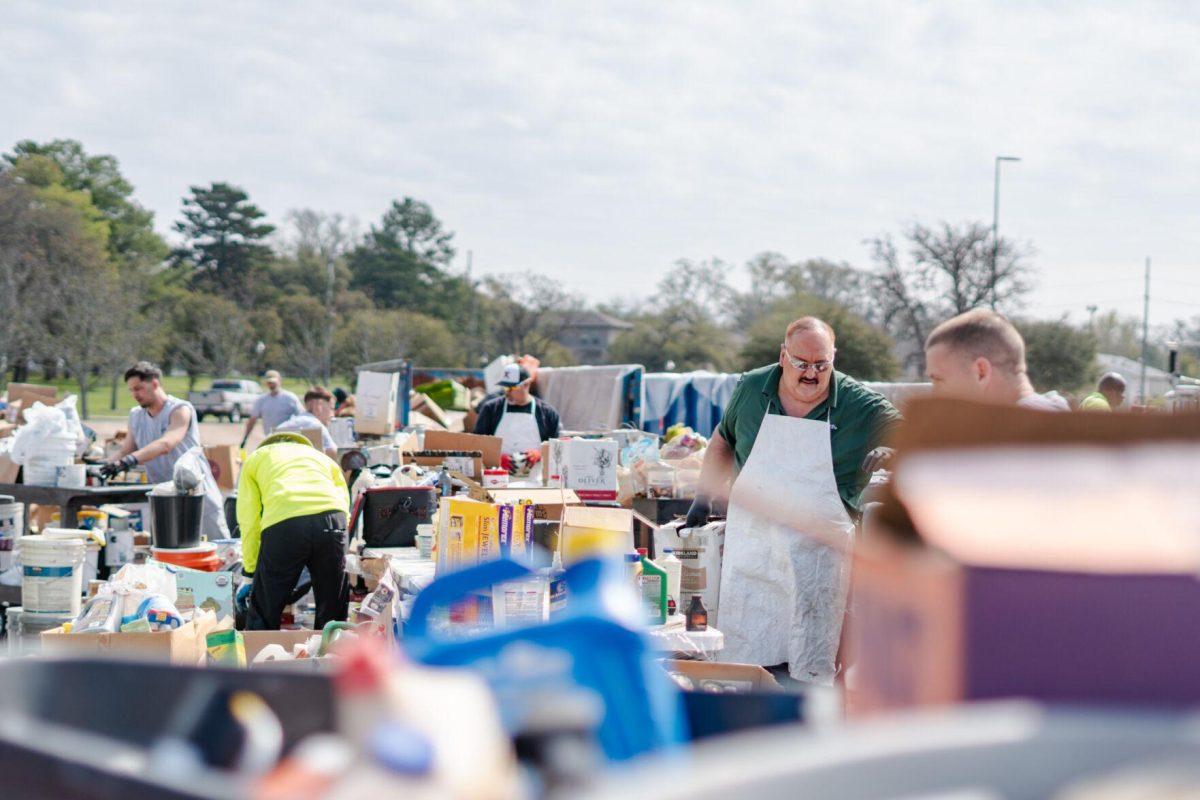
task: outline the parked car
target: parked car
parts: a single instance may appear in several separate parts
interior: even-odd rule
[[[198,421],[203,421],[206,415],[224,418],[231,422],[239,422],[243,417],[251,415],[254,404],[262,392],[260,385],[254,380],[229,379],[214,380],[210,390],[188,392],[188,399],[195,409]]]

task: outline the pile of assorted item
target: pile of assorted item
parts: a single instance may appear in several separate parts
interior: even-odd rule
[[[43,659],[0,662],[0,709],[32,740],[52,715],[29,700],[3,690],[22,681],[68,682],[81,658],[91,686],[137,685],[139,708],[150,702],[156,722],[130,721],[144,741],[119,743],[120,776],[104,771],[110,732],[82,728],[65,775],[90,770],[131,790],[168,790],[196,797],[343,798],[392,794],[464,798],[627,796],[630,792],[741,796],[756,774],[749,761],[719,763],[730,740],[701,739],[817,717],[821,697],[835,697],[831,720],[973,700],[1020,697],[1055,703],[1195,704],[1200,696],[1192,676],[1200,656],[1151,624],[1156,616],[1195,602],[1196,547],[1181,532],[1195,517],[1184,500],[1197,472],[1189,469],[1200,426],[1169,432],[1145,420],[1146,437],[1188,439],[1167,458],[1132,435],[1099,436],[1096,421],[1027,433],[1029,418],[988,410],[988,421],[940,406],[911,416],[894,487],[886,487],[884,511],[855,555],[856,605],[847,627],[845,657],[856,671],[832,693],[786,691],[759,665],[721,663],[720,586],[725,527],[720,519],[689,529],[680,520],[696,491],[707,439],[683,425],[672,426],[661,436],[630,429],[573,431],[526,453],[504,456],[499,440],[423,422],[395,431],[397,375],[363,372],[357,388],[358,417],[333,429],[352,498],[346,570],[353,584],[349,618],[314,632],[307,597],[292,604],[284,631],[239,631],[234,603],[241,541],[203,541],[198,534],[195,464],[182,460],[171,482],[152,488],[144,514],[153,537],[136,532],[129,508],[82,516],[95,530],[44,528],[16,540],[23,559],[47,572],[21,575],[25,600],[55,623],[38,632]],[[1054,478],[1053,457],[1078,475],[1079,450],[1046,451],[1053,442],[1136,454],[1145,476],[1120,491],[1129,509],[1158,508],[1154,528],[1176,537],[1160,552],[1129,536],[1135,513],[1075,520],[1058,501],[1072,493],[1103,506],[1097,487],[1057,488],[1025,512],[1019,506]],[[445,381],[422,387],[429,419],[462,405],[469,416],[473,390]],[[763,775],[788,776],[805,739],[790,747],[762,749]],[[1107,629],[1116,624],[1166,667],[1149,670],[1140,652],[1117,658]],[[70,691],[82,719],[116,714],[100,694]],[[987,491],[1030,532],[1013,535],[1000,512],[972,524]],[[1111,489],[1129,480],[1112,458],[1093,462],[1093,478]],[[1051,548],[1040,518],[1053,518],[1057,536],[1075,538],[1071,552]],[[1077,604],[1051,589],[1066,580],[1089,602]],[[99,551],[107,580],[85,573]],[[1081,655],[1044,648],[1058,636]],[[1110,604],[1138,596],[1141,610]],[[1070,681],[1055,670],[1073,658]],[[1025,550],[997,545],[1019,537]],[[0,725],[0,748],[14,746]],[[9,506],[0,497],[0,531]],[[1165,475],[1185,484],[1176,493]]]

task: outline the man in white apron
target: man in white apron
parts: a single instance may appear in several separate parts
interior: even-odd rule
[[[504,390],[504,395],[487,400],[479,407],[474,432],[478,434],[499,436],[503,439],[502,453],[512,455],[540,449],[542,442],[558,436],[560,431],[559,415],[551,406],[531,396],[532,377],[524,367],[514,363],[506,366],[499,384]]]
[[[192,459],[201,475],[205,498],[200,532],[210,540],[229,537],[223,509],[223,500],[201,446],[196,412],[190,403],[168,395],[161,386],[161,373],[156,366],[144,361],[136,364],[125,372],[126,384],[138,406],[130,411],[129,433],[118,456],[102,468],[101,474],[112,477],[139,464],[144,465],[150,483],[162,483],[172,480],[175,464],[186,456]]]
[[[901,417],[886,399],[832,368],[836,352],[834,331],[820,319],[808,317],[794,321],[786,331],[778,363],[744,374],[707,449],[698,495],[686,522],[694,527],[707,519],[713,499],[729,494],[729,505],[716,625],[726,636],[720,660],[776,667],[786,664],[791,677],[804,682],[831,683],[836,674],[838,648],[847,600],[850,554],[859,499],[870,475],[864,465],[872,465],[885,450],[879,445]]]

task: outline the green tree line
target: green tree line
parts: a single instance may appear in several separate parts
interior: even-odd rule
[[[394,200],[364,231],[342,214],[310,209],[289,209],[276,227],[244,187],[223,181],[188,187],[172,226],[175,248],[155,231],[153,213],[140,205],[115,156],[89,154],[77,140],[21,141],[0,159],[0,370],[3,380],[70,375],[84,396],[99,383],[118,391],[120,374],[133,359],[150,359],[189,376],[256,375],[271,367],[314,382],[350,376],[358,363],[405,357],[427,366],[479,366],[499,354],[530,352],[549,365],[572,364],[562,333],[588,304],[551,276],[523,273],[475,278],[455,265],[460,245],[429,204],[408,195]],[[676,262],[650,295],[601,304],[595,308],[628,324],[608,348],[610,363],[641,363],[649,370],[745,370],[777,359],[782,332],[790,320],[805,314],[821,315],[838,331],[838,368],[860,378],[882,380],[921,374],[921,340],[940,319],[987,302],[1018,316],[1029,287],[1029,249],[1001,239],[994,266],[986,225],[911,225],[897,240],[886,234],[867,241],[872,263],[865,269],[819,259],[797,261],[766,251],[739,268],[718,259]],[[1031,350],[1030,368],[1038,388],[1076,389],[1094,377],[1096,345],[1121,340],[1128,321],[1101,317],[1105,330],[1058,321],[1022,321]],[[1178,322],[1175,334],[1200,339],[1194,328]]]

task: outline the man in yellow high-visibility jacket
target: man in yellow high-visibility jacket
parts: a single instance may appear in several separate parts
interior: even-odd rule
[[[281,616],[304,568],[309,568],[316,605],[316,629],[321,629],[329,621],[346,619],[349,587],[344,571],[344,562],[349,492],[341,469],[332,459],[314,448],[305,435],[283,432],[269,436],[245,461],[238,483],[237,516],[242,538],[243,574],[251,580],[239,592],[239,603],[248,602],[246,628],[252,630],[278,630]]]

